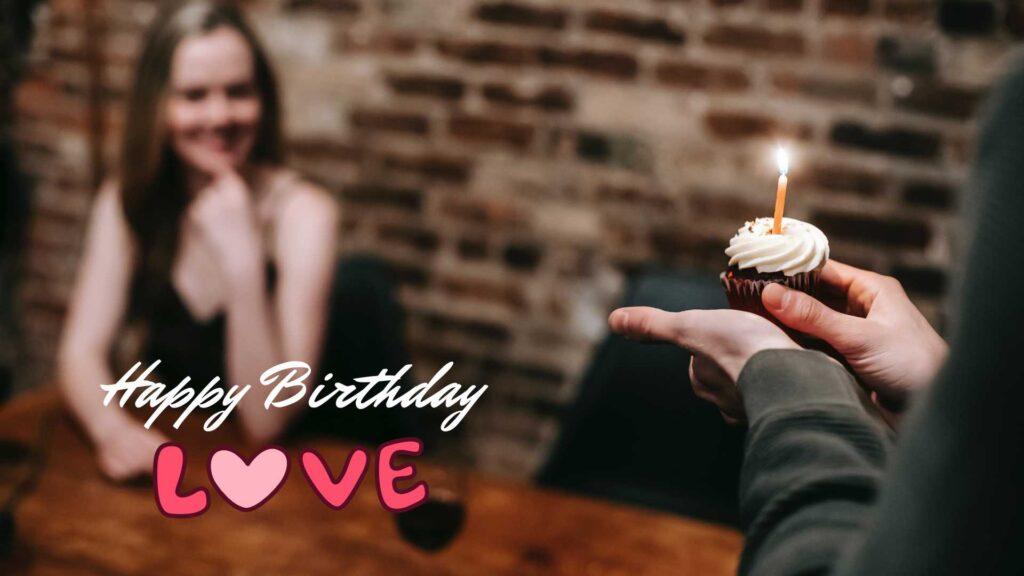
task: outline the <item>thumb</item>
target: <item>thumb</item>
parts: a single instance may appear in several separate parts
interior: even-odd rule
[[[862,319],[837,312],[808,294],[776,284],[771,284],[762,291],[762,302],[767,310],[782,323],[795,330],[822,339],[840,351],[843,343],[849,341],[850,334],[859,328],[858,324]]]

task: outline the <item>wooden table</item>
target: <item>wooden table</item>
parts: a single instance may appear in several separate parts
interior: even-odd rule
[[[42,391],[22,395],[0,410],[0,438],[32,442],[44,417],[53,422],[46,449],[47,459],[34,491],[21,501],[16,514],[18,539],[13,556],[0,566],[1,574],[119,575],[140,574],[236,575],[311,574],[381,575],[579,575],[734,574],[742,536],[733,530],[670,515],[578,497],[469,473],[466,497],[467,521],[458,537],[445,549],[432,555],[418,550],[399,539],[392,515],[381,508],[368,474],[352,502],[342,511],[332,511],[320,501],[296,468],[297,457],[282,490],[259,510],[240,513],[211,491],[211,506],[200,518],[167,519],[157,511],[151,487],[120,487],[103,479],[95,466],[92,450],[64,410],[55,391]],[[190,457],[184,487],[209,486],[204,463],[214,445],[242,446],[224,426],[215,433],[203,433],[196,424],[171,437],[186,446]],[[343,463],[347,446],[332,439],[304,444],[319,449],[333,468]],[[299,447],[288,447],[294,457]]]

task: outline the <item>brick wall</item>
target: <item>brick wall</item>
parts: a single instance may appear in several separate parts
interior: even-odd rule
[[[650,262],[721,270],[726,240],[745,219],[771,213],[775,178],[771,150],[778,141],[789,142],[794,155],[788,214],[817,223],[828,234],[836,258],[898,276],[932,319],[941,324],[961,184],[966,177],[979,101],[1003,68],[1014,39],[1024,35],[1024,2],[896,0],[516,0],[253,0],[245,4],[281,75],[294,165],[335,193],[344,205],[343,251],[372,250],[394,263],[403,277],[402,296],[410,314],[409,336],[422,372],[455,359],[459,381],[492,385],[485,401],[466,422],[468,443],[484,468],[522,475],[536,465],[602,324],[622,274]],[[34,212],[21,299],[27,334],[25,382],[47,379],[95,183],[110,166],[140,29],[154,14],[154,4],[139,0],[51,0],[41,17],[30,75],[17,90],[18,136],[24,169],[36,179]]]

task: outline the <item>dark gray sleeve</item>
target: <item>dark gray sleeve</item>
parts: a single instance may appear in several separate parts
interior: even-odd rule
[[[833,566],[851,538],[861,533],[877,491],[889,441],[882,427],[864,410],[853,379],[847,371],[818,351],[770,350],[751,357],[737,381],[743,395],[749,426],[740,486],[740,510],[747,537],[740,570],[744,574],[788,575],[826,572]]]
[[[1024,166],[1024,68],[1020,60],[990,103],[989,119],[983,130],[976,164],[967,193],[977,221],[975,236],[967,257],[950,357],[927,398],[911,415],[880,500],[877,519],[862,545],[852,547],[839,572],[843,574],[898,574],[911,576],[945,574],[1024,574],[1024,361]]]

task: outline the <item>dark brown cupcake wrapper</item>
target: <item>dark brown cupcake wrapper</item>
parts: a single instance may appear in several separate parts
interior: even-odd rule
[[[764,308],[761,298],[761,293],[766,285],[776,283],[815,296],[820,275],[820,269],[783,278],[767,280],[730,277],[725,271],[720,275],[726,294],[730,308],[754,313],[777,323],[774,317]]]

